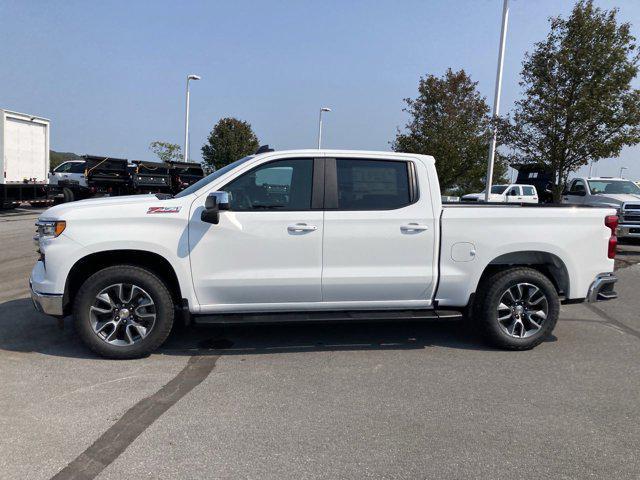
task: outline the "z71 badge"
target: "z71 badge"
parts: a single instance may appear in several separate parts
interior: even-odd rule
[[[176,207],[149,207],[147,213],[148,214],[157,214],[174,213],[178,213],[182,207],[178,206],[174,206]]]

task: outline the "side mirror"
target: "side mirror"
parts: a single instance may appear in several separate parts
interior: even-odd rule
[[[206,223],[217,224],[219,223],[219,212],[222,210],[230,210],[228,192],[218,191],[209,194],[206,199],[204,209],[201,214],[201,220]]]
[[[586,191],[582,190],[584,191],[581,191],[574,193],[575,195],[580,196],[586,196]]]
[[[511,190],[508,195],[511,196],[517,196],[518,194],[516,190]]]

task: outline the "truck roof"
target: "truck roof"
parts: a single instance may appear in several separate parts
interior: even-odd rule
[[[384,151],[355,150],[327,149],[301,149],[299,150],[283,150],[263,153],[255,156],[277,156],[284,155],[291,156],[295,155],[306,156],[320,156],[331,157],[332,155],[337,156],[342,156],[365,157],[369,156],[393,158],[406,158],[407,156],[418,157],[430,162],[434,162],[433,156],[411,153]]]

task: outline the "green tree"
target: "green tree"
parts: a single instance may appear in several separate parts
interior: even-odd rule
[[[606,11],[594,6],[591,0],[576,2],[569,19],[558,17],[550,18],[550,31],[545,40],[535,44],[533,52],[525,55],[520,82],[525,97],[518,101],[512,114],[501,122],[501,136],[512,149],[511,157],[523,162],[542,164],[555,174],[554,200],[559,201],[570,173],[589,162],[618,155],[624,145],[632,145],[640,141],[640,91],[632,88],[631,82],[638,72],[638,55],[634,38],[630,33],[630,24],[617,22],[617,9]]]
[[[489,108],[484,97],[477,92],[477,82],[473,82],[464,70],[454,72],[449,68],[443,77],[429,75],[419,80],[418,95],[415,99],[407,98],[405,111],[412,117],[406,126],[406,132],[399,131],[391,145],[394,151],[432,155],[435,159],[442,192],[461,194],[484,189],[489,143],[492,136]],[[497,155],[494,172],[495,183],[500,182],[506,172],[506,166],[501,156]]]
[[[182,150],[180,145],[167,142],[158,141],[154,141],[150,143],[149,148],[162,162],[177,161],[183,160]]]
[[[258,139],[254,133],[249,123],[232,117],[228,117],[220,120],[209,134],[207,142],[202,146],[203,163],[207,169],[212,171],[222,167],[256,151],[259,146]]]

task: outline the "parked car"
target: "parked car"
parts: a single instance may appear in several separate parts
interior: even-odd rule
[[[569,186],[563,193],[562,202],[567,204],[615,208],[619,217],[619,222],[617,233],[618,237],[640,237],[640,187],[633,182],[622,178],[602,177],[575,178],[569,182]]]
[[[29,277],[35,308],[53,316],[73,315],[79,337],[98,354],[114,358],[131,358],[149,354],[165,341],[178,315],[200,322],[231,322],[431,318],[471,317],[491,344],[513,350],[531,349],[549,337],[558,319],[560,301],[594,301],[615,298],[613,274],[617,219],[614,208],[576,208],[486,204],[442,206],[434,158],[415,154],[329,150],[303,150],[249,155],[207,176],[173,197],[165,194],[93,199],[55,206],[40,215],[36,239],[40,256]]]
[[[535,186],[531,185],[523,185],[512,184],[508,185],[492,185],[489,202],[512,203],[538,203],[538,195]],[[462,196],[461,202],[485,202],[485,190],[484,192],[471,194]]]

